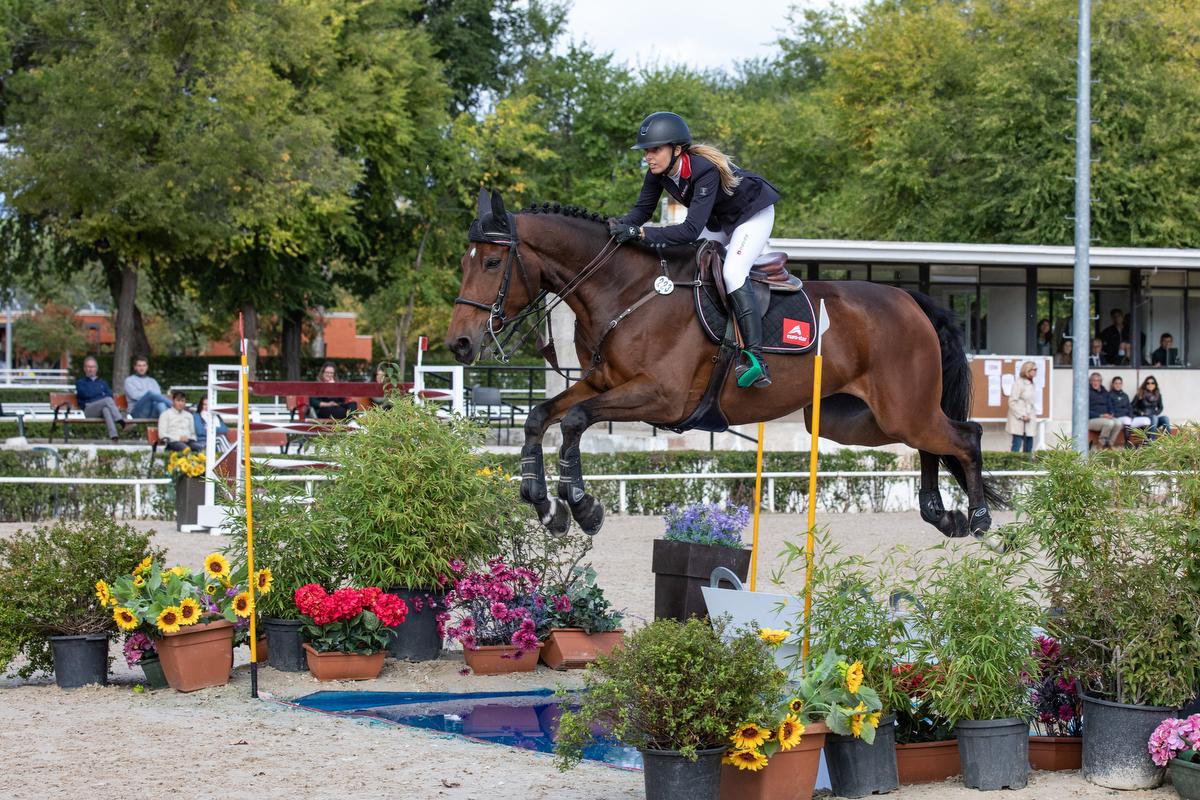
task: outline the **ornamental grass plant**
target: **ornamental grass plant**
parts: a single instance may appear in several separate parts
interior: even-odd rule
[[[697,751],[722,746],[742,722],[770,716],[782,695],[785,675],[777,669],[770,647],[754,631],[744,631],[723,641],[724,625],[693,618],[684,623],[669,619],[657,620],[628,636],[623,646],[609,655],[599,655],[586,671],[578,708],[562,714],[556,750],[560,769],[567,769],[580,761],[584,747],[595,741],[597,728],[606,729],[612,737],[629,746],[653,750],[676,751],[695,761]],[[566,694],[568,702],[576,695]]]
[[[37,672],[53,672],[53,663],[49,641],[50,636],[104,633],[117,628],[110,608],[97,596],[96,573],[114,574],[129,571],[145,559],[161,557],[162,550],[151,546],[150,535],[93,510],[77,521],[59,521],[54,524],[16,532],[13,536],[0,540],[0,674],[19,654],[25,657],[17,673],[25,679]]]

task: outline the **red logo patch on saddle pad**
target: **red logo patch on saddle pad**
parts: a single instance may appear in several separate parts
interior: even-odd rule
[[[811,328],[810,323],[803,321],[798,321],[785,317],[783,321],[783,330],[782,341],[786,343],[801,346],[807,346],[811,340]]]

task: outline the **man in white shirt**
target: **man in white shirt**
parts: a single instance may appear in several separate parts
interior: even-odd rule
[[[192,413],[187,408],[187,397],[182,391],[174,391],[172,395],[172,406],[160,414],[158,424],[158,435],[168,451],[199,450]]]
[[[130,416],[139,419],[151,419],[159,416],[171,407],[171,403],[163,396],[161,388],[156,380],[148,376],[148,362],[145,356],[138,356],[134,362],[134,372],[125,378],[123,388]]]

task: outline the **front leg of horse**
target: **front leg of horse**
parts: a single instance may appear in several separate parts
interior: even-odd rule
[[[564,393],[531,409],[525,423],[526,440],[521,452],[521,472],[520,495],[524,501],[534,506],[540,521],[555,533],[564,533],[570,525],[569,508],[549,494],[545,474],[542,441],[546,428],[562,413],[556,409],[562,408],[565,395],[570,394],[569,390]]]
[[[584,487],[580,448],[581,437],[591,422],[590,416],[584,405],[577,405],[567,412],[562,421],[563,442],[560,452],[558,497],[570,510],[572,516],[586,534],[595,535],[601,529],[604,519],[604,509],[602,503],[586,492]]]

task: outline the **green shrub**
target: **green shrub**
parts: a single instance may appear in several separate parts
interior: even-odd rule
[[[0,672],[19,651],[28,659],[18,672],[24,678],[38,671],[53,671],[48,637],[115,631],[112,609],[101,606],[96,595],[96,582],[110,575],[127,574],[147,555],[162,556],[162,550],[150,547],[150,535],[97,512],[90,512],[79,522],[58,521],[52,526],[19,531],[9,539],[0,539]]]

